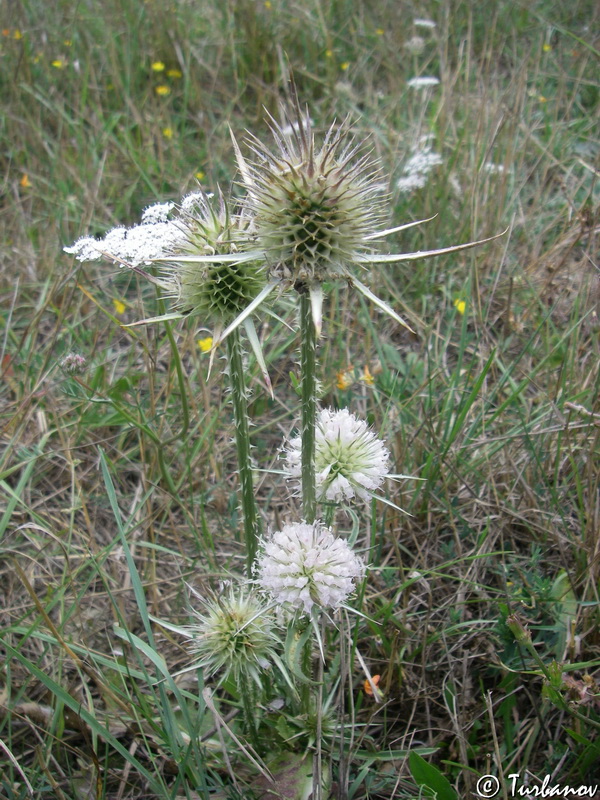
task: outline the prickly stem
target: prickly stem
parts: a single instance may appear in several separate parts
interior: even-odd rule
[[[235,329],[226,339],[229,364],[229,372],[232,394],[239,476],[240,480],[241,500],[246,549],[247,575],[251,577],[253,564],[255,559],[259,534],[258,518],[254,493],[253,476],[250,453],[249,419],[248,414],[247,393],[244,378],[241,343],[239,330]]]

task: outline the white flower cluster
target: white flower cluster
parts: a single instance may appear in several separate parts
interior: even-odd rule
[[[146,208],[142,216],[141,224],[129,228],[119,227],[112,229],[101,240],[90,237],[82,237],[71,246],[63,248],[65,252],[74,255],[81,263],[103,259],[111,259],[118,262],[125,262],[134,268],[142,264],[171,253],[182,247],[186,239],[185,228],[176,220],[168,220],[169,215],[174,207],[174,203],[159,203]]]
[[[437,77],[431,76],[418,76],[410,79],[406,84],[411,88],[419,89],[430,88],[439,85],[440,81]]]
[[[366,422],[359,419],[346,409],[338,410],[324,409],[318,414],[316,428],[315,456],[316,484],[319,499],[340,502],[352,500],[355,496],[368,500],[381,485],[389,470],[389,452],[383,443],[368,427]],[[288,475],[297,478],[301,476],[301,436],[290,439],[286,460]]]
[[[314,606],[333,609],[338,608],[354,590],[355,582],[364,576],[365,568],[364,563],[352,550],[345,540],[334,536],[331,530],[317,522],[311,525],[306,523],[294,523],[286,525],[265,542],[264,551],[256,561],[257,581],[262,589],[270,594],[277,603],[284,603],[302,607],[304,612],[310,613]]]
[[[428,176],[433,168],[442,164],[443,160],[441,156],[433,151],[429,136],[424,136],[412,150],[412,155],[406,163],[403,169],[402,175],[397,183],[398,190],[403,193],[409,193],[426,185]]]
[[[430,19],[422,18],[415,18],[413,21],[413,26],[432,30],[436,28],[436,23]]]

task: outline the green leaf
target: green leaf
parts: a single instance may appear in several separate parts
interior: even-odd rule
[[[436,767],[428,762],[419,755],[415,751],[411,751],[409,755],[409,765],[412,776],[416,783],[426,791],[426,795],[441,800],[458,800],[456,792],[447,779]]]

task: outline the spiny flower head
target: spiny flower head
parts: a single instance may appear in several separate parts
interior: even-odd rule
[[[263,264],[251,261],[236,262],[231,260],[217,261],[186,261],[176,262],[165,271],[167,278],[173,281],[176,287],[175,295],[177,303],[182,310],[200,314],[227,323],[242,313],[263,288],[265,284],[266,273]],[[182,256],[213,256],[228,255],[233,256],[239,252],[241,241],[245,240],[247,223],[245,217],[232,214],[224,198],[220,195],[217,208],[208,195],[198,192],[184,198],[179,219],[183,234],[178,250]]]
[[[223,680],[231,675],[236,682],[241,677],[250,677],[260,686],[262,672],[270,667],[280,644],[272,614],[267,610],[261,600],[246,590],[231,586],[227,591],[205,601],[204,612],[195,612],[198,622],[185,629],[190,641],[189,647],[195,659],[194,666],[203,668],[207,678],[221,671]]]
[[[377,165],[356,146],[345,125],[331,125],[321,147],[317,149],[308,111],[303,115],[297,107],[297,119],[281,127],[270,117],[270,127],[277,146],[277,152],[272,151],[255,137],[249,137],[249,144],[258,160],[248,165],[237,148],[239,166],[248,193],[247,204],[252,216],[257,248],[262,250],[270,266],[271,275],[294,284],[309,284],[347,275],[348,266],[370,250],[365,238],[374,231],[381,218],[382,194]]]
[[[367,423],[345,409],[338,410],[324,409],[317,416],[315,450],[316,487],[320,499],[335,502],[349,501],[356,497],[368,500],[382,484],[389,471],[389,452],[381,440],[368,427]],[[301,436],[291,439],[286,456],[287,470],[292,477],[301,477]]]
[[[270,594],[277,603],[303,607],[304,612],[310,613],[314,605],[324,609],[334,609],[340,606],[354,590],[355,582],[364,576],[365,568],[363,562],[352,550],[345,540],[334,536],[331,530],[318,522],[311,525],[303,522],[284,525],[281,531],[275,533],[265,542],[263,551],[256,563],[257,581],[261,588]]]

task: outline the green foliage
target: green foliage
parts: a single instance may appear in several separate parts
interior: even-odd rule
[[[449,782],[439,770],[435,766],[424,759],[415,751],[411,751],[409,755],[409,762],[411,773],[418,786],[422,787],[425,791],[426,795],[437,799],[435,800],[457,800],[457,794]]]

